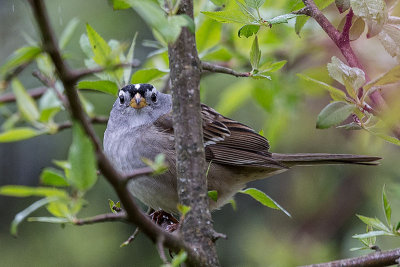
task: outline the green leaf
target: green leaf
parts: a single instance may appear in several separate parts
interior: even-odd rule
[[[334,101],[336,102],[332,102],[325,107],[324,108],[319,114],[317,118],[316,128],[321,129],[325,129],[338,124],[342,122],[352,114],[356,108],[355,105],[344,102],[338,101]]]
[[[265,2],[265,0],[245,0],[246,5],[252,8],[257,9],[261,7]]]
[[[257,34],[258,30],[259,32],[260,26],[258,25],[253,25],[247,24],[240,28],[238,32],[238,37],[246,36],[245,37],[247,38],[253,35]]]
[[[296,16],[295,29],[296,34],[300,36],[300,33],[305,24],[308,20],[311,17],[307,16],[298,16],[297,18]]]
[[[39,68],[40,72],[51,79],[51,80],[54,79],[55,68],[53,63],[49,55],[43,53],[39,55],[36,58],[37,67]],[[47,90],[50,91],[52,90]]]
[[[378,137],[379,137],[384,140],[390,143],[400,146],[400,140],[385,133],[380,132],[376,132],[369,129],[365,129],[369,132]]]
[[[335,0],[335,4],[338,9],[340,13],[342,13],[349,9],[350,7],[350,0]]]
[[[400,65],[398,65],[393,68],[381,76],[368,83],[363,87],[365,91],[367,91],[373,87],[374,87],[396,83],[400,82]]]
[[[256,74],[251,74],[251,76],[250,77],[254,79],[264,79],[271,80],[271,77],[262,73],[258,73]],[[267,73],[266,71],[265,73]]]
[[[248,81],[242,80],[242,81],[234,83],[230,86],[224,90],[220,97],[220,100],[216,106],[216,110],[228,117],[236,108],[245,103],[251,96],[252,89],[251,85]]]
[[[156,155],[156,156],[153,162],[152,160],[146,158],[142,158],[142,161],[147,165],[153,169],[153,175],[161,174],[168,170],[168,166],[165,162],[165,155],[161,153],[161,154]]]
[[[261,52],[259,48],[258,42],[258,38],[259,37],[255,36],[251,49],[250,54],[250,62],[253,69],[253,70],[257,70],[258,69],[261,56]]]
[[[211,11],[204,11],[200,13],[202,13],[210,18],[222,23],[235,23],[248,24],[257,23],[256,19],[249,11],[243,10],[247,8],[244,7],[243,6],[241,10],[241,3],[237,1],[229,1],[229,2],[225,8],[221,11],[209,12]]]
[[[400,39],[400,30],[399,26],[397,26],[390,24],[385,24],[383,27],[382,31],[379,33],[378,38],[381,43],[389,54],[397,59],[397,62],[400,62],[400,45],[399,47]]]
[[[24,64],[32,61],[42,52],[41,48],[40,48],[36,46],[27,46],[18,49],[9,57],[5,63],[0,69],[0,75],[3,76],[5,75],[13,69],[20,66]]]
[[[63,109],[64,109],[63,104],[58,98],[54,91],[55,90],[47,90],[38,101],[39,105],[40,114],[39,121],[44,122],[49,122],[57,113]]]
[[[130,8],[131,6],[127,1],[123,0],[112,0],[113,5],[113,9],[116,10],[121,10]]]
[[[46,207],[47,209],[53,216],[63,218],[67,218],[72,219],[72,213],[69,208],[68,203],[68,202],[63,199],[61,200],[56,201],[49,203]]]
[[[22,84],[19,80],[13,78],[12,83],[12,88],[16,98],[17,104],[19,110],[23,116],[27,121],[32,122],[38,120],[40,115],[39,112],[38,108],[35,101],[34,100],[27,92]]]
[[[67,195],[66,191],[60,189],[44,187],[32,187],[16,185],[8,185],[0,187],[0,195],[10,196],[17,197],[28,197],[33,196],[50,197],[54,196],[61,197],[67,197]]]
[[[208,191],[208,197],[214,201],[215,202],[217,202],[218,198],[218,192],[215,190],[210,190],[212,191]]]
[[[385,185],[383,186],[382,195],[382,200],[385,213],[386,220],[388,225],[391,226],[391,214],[392,212],[390,203],[387,198],[387,196],[385,190]]]
[[[87,81],[89,80],[85,81],[80,81],[77,86],[78,89],[90,89],[99,91],[105,93],[115,96],[119,95],[118,94],[118,87],[116,83],[112,81],[107,80]]]
[[[266,20],[270,25],[280,24],[284,23],[288,23],[289,20],[299,16],[301,16],[301,15],[289,13],[289,14],[280,15],[270,19]]]
[[[272,62],[268,62],[260,67],[263,70],[260,70],[260,73],[269,72],[274,72],[281,69],[287,62],[287,60],[281,60],[283,61]]]
[[[129,50],[126,59],[126,63],[129,63],[133,61],[134,57],[134,52],[136,43],[136,39],[138,34],[137,31],[134,36]],[[124,68],[124,85],[128,85],[130,81],[133,67],[129,66],[129,67]]]
[[[249,195],[256,200],[265,206],[275,209],[283,211],[287,216],[291,217],[291,215],[283,208],[276,202],[263,192],[257,189],[253,188],[247,188],[247,189],[239,191],[239,193],[241,193]]]
[[[191,209],[191,207],[178,203],[177,208],[181,215],[182,216],[184,217]]]
[[[354,238],[361,239],[365,238],[369,238],[379,236],[393,236],[395,235],[384,231],[370,231],[370,232],[363,234],[358,234],[351,236]]]
[[[321,81],[316,80],[310,77],[303,74],[298,73],[297,76],[306,81],[307,81],[311,82],[315,84],[319,87],[328,91],[333,99],[337,101],[341,101],[346,100],[346,94],[342,91],[339,89],[332,86]]]
[[[75,18],[74,18],[69,21],[69,22],[62,33],[59,40],[59,46],[61,50],[65,48],[69,41],[71,40],[72,36],[76,29],[79,23],[79,19]]]
[[[28,220],[30,222],[38,222],[55,223],[60,223],[62,224],[71,222],[71,220],[66,218],[56,217],[29,217]]]
[[[108,200],[110,209],[112,213],[117,214],[117,212],[118,211],[114,210],[115,204],[113,200],[109,199]]]
[[[368,26],[367,38],[370,38],[378,34],[382,30],[383,26],[387,21],[388,17],[388,12],[386,6],[385,0],[350,0],[350,4],[353,11],[355,15],[364,19]]]
[[[65,179],[64,175],[58,170],[53,168],[45,168],[42,172],[40,176],[40,182],[45,185],[62,187],[69,186],[69,185]]]
[[[350,67],[342,62],[341,60],[334,56],[331,60],[331,63],[327,64],[329,75],[334,79],[345,86],[348,93],[353,99],[357,99],[357,90],[365,84],[365,74],[362,70],[358,68],[354,68]]]
[[[93,145],[82,129],[78,122],[74,121],[72,129],[73,135],[73,141],[70,147],[69,152],[68,160],[71,164],[70,177],[67,176],[68,182],[79,190],[81,191],[85,191],[91,188],[95,184],[97,179],[96,168],[96,162],[95,158]]]
[[[156,68],[150,68],[146,69],[141,69],[137,71],[133,74],[131,78],[131,82],[132,84],[141,83],[148,83],[152,81],[163,77],[167,74],[168,74],[168,71],[164,71]]]
[[[0,133],[0,143],[11,142],[19,141],[24,140],[43,134],[45,132],[38,131],[32,128],[26,127],[19,127],[17,128],[13,128],[5,132]]]
[[[221,34],[221,24],[209,18],[205,17],[202,24],[198,28],[197,26],[196,37],[196,46],[201,55],[203,51],[204,51],[213,47],[219,44],[220,44]]]
[[[368,217],[360,215],[356,215],[360,220],[366,224],[371,226],[376,229],[387,232],[390,232],[389,228],[382,222],[379,219],[375,218]]]
[[[175,254],[170,264],[162,264],[161,267],[178,267],[186,261],[187,257],[187,252],[186,252],[182,250],[176,255]]]
[[[45,205],[51,202],[52,201],[56,200],[56,198],[44,198],[35,202],[28,207],[17,214],[16,215],[11,224],[10,233],[15,236],[17,236],[18,225],[28,216],[35,211]]]
[[[108,58],[111,53],[111,48],[103,38],[88,24],[86,24],[87,35],[94,55],[93,58],[94,61],[101,66],[105,66],[109,64],[109,62]]]

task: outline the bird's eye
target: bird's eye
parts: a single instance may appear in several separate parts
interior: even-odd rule
[[[157,100],[157,96],[154,92],[151,96],[151,100],[154,102],[158,101]]]
[[[119,95],[120,104],[124,104],[125,100],[124,95],[120,94],[122,95]]]

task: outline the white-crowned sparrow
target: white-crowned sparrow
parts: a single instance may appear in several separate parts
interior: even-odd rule
[[[116,168],[123,174],[129,174],[136,169],[146,166],[142,158],[154,159],[157,154],[162,153],[166,155],[166,162],[170,167],[165,173],[156,176],[146,175],[133,180],[129,185],[132,194],[148,206],[156,210],[160,209],[173,213],[177,213],[178,196],[177,192],[175,162],[175,146],[171,113],[172,101],[171,96],[157,91],[155,87],[149,84],[134,84],[126,86],[119,91],[119,95],[112,108],[104,138],[104,149],[106,154]],[[380,157],[373,157],[357,155],[339,154],[281,154],[269,152],[269,141],[249,127],[243,124],[223,116],[208,106],[202,104],[201,109],[206,160],[210,165],[207,178],[209,190],[217,190],[218,202],[210,201],[210,210],[221,207],[231,199],[233,195],[243,188],[247,182],[268,177],[285,171],[295,165],[338,164],[344,163],[357,164],[373,164]]]

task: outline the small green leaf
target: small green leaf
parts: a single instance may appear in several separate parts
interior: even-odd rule
[[[257,34],[258,30],[259,32],[260,26],[258,25],[253,25],[247,24],[240,28],[238,32],[238,37],[242,37],[243,36],[247,38],[253,35]]]
[[[47,90],[38,101],[39,105],[40,113],[39,121],[47,123],[47,122],[51,121],[56,114],[63,109],[64,109],[63,104],[58,98],[53,90]]]
[[[111,53],[111,48],[103,38],[88,24],[86,24],[87,34],[94,56],[93,59],[96,63],[102,66],[106,66],[109,62],[108,58]]]
[[[47,209],[53,216],[61,218],[67,218],[72,219],[73,215],[71,211],[67,201],[64,199],[59,199],[61,200],[54,201],[50,203],[46,206]]]
[[[261,52],[259,48],[258,42],[258,38],[259,37],[255,36],[251,49],[250,54],[250,62],[253,69],[253,70],[257,70],[258,69],[261,56]]]
[[[96,81],[80,81],[77,86],[78,89],[90,89],[99,91],[105,93],[115,96],[117,96],[119,90],[117,85],[115,82],[107,80],[98,80]]]
[[[393,236],[395,235],[384,231],[372,231],[364,234],[358,234],[351,236],[354,238],[361,239],[374,237],[379,236]]]
[[[184,217],[191,209],[191,207],[178,203],[177,208],[181,215],[182,216]]]
[[[261,7],[265,2],[265,0],[245,0],[246,5],[252,8],[257,9]]]
[[[71,220],[66,218],[56,217],[29,217],[28,220],[30,222],[39,222],[54,223],[58,223],[62,224],[71,222]]]
[[[342,101],[346,100],[346,94],[342,91],[339,89],[332,86],[321,81],[316,80],[303,74],[298,73],[297,76],[306,81],[312,82],[313,83],[319,86],[319,87],[328,91],[333,99],[333,100],[338,101]]]
[[[389,228],[382,222],[379,219],[375,218],[368,217],[360,215],[356,215],[361,221],[368,225],[372,226],[373,228],[387,232],[390,232]]]
[[[178,267],[186,261],[187,257],[187,253],[185,251],[181,250],[176,256],[175,254],[170,264],[164,264],[160,266],[162,267]]]
[[[369,132],[378,137],[379,137],[384,140],[390,143],[400,146],[400,140],[387,134],[379,132],[376,132],[369,129],[365,129]]]
[[[113,5],[113,9],[116,10],[121,10],[130,8],[132,6],[129,3],[129,1],[123,0],[112,0]]]
[[[264,79],[271,80],[271,77],[263,74],[264,73],[259,73],[255,74],[252,74],[250,77],[257,80],[260,79]]]
[[[69,185],[65,179],[64,175],[58,170],[53,168],[45,168],[42,172],[40,176],[40,180],[42,184],[52,186],[64,187]]]
[[[82,191],[85,191],[89,189],[95,184],[97,180],[96,167],[96,161],[95,159],[93,145],[89,139],[84,132],[82,128],[79,123],[74,121],[72,129],[73,135],[73,141],[70,147],[69,152],[68,160],[71,164],[71,168],[69,178],[67,175],[68,182],[73,186]]]
[[[259,68],[263,69],[259,71],[261,72],[259,73],[274,72],[281,69],[287,62],[287,60],[281,60],[283,61],[272,62],[268,62],[264,64]]]
[[[218,192],[215,190],[210,190],[212,191],[208,191],[208,197],[214,201],[215,202],[217,202],[218,198]]]
[[[137,71],[132,75],[131,82],[132,84],[141,83],[148,83],[152,81],[163,77],[167,74],[168,74],[168,71],[164,71],[156,68],[149,68],[147,69],[142,69]]]
[[[5,75],[13,69],[24,64],[32,61],[42,52],[41,48],[40,48],[36,46],[28,46],[17,49],[10,57],[9,57],[5,63],[0,69],[0,75],[3,76]]]
[[[370,38],[376,35],[380,32],[387,21],[388,17],[388,12],[386,6],[385,0],[350,0],[350,4],[353,11],[355,15],[364,19],[368,26],[367,38]]]
[[[18,226],[25,218],[38,209],[47,204],[51,202],[56,200],[56,198],[44,198],[35,202],[28,207],[17,214],[16,215],[11,224],[11,226],[10,231],[12,235],[17,236],[17,230]]]
[[[398,65],[393,68],[381,76],[368,83],[363,87],[365,91],[367,91],[373,87],[377,87],[379,86],[391,84],[400,82],[400,65]]]
[[[7,185],[5,186],[0,187],[0,195],[10,196],[17,197],[28,197],[33,196],[50,197],[54,196],[62,198],[68,197],[66,191],[60,189],[45,187],[32,187],[16,185]]]
[[[137,31],[134,36],[129,50],[126,59],[126,63],[130,63],[133,61],[134,57],[134,52],[136,43],[136,39],[138,34]],[[129,66],[129,67],[124,68],[124,85],[128,85],[130,81],[133,67]]]
[[[200,13],[202,13],[210,18],[222,23],[233,23],[250,24],[255,23],[257,19],[252,15],[250,11],[249,11],[238,1],[229,1],[226,7],[221,11],[209,12],[211,11],[204,11]]]
[[[385,190],[385,185],[383,186],[382,195],[382,200],[385,213],[386,220],[388,225],[391,227],[391,214],[392,212],[390,203],[387,198],[387,196]]]
[[[276,17],[266,20],[269,24],[270,25],[280,24],[284,23],[288,23],[289,20],[302,15],[297,14],[289,13],[289,14],[280,15]]]
[[[275,209],[283,211],[287,216],[291,217],[291,215],[283,208],[276,202],[263,192],[257,189],[253,188],[247,188],[247,189],[239,191],[239,193],[241,193],[249,195],[256,200],[265,206]]]
[[[12,83],[12,88],[16,98],[17,104],[19,110],[23,116],[27,121],[32,122],[38,120],[40,115],[38,108],[35,101],[33,99],[27,92],[22,84],[19,80],[13,78]]]
[[[79,23],[79,19],[75,18],[74,18],[69,21],[69,22],[62,33],[59,40],[59,46],[61,50],[64,49],[71,39],[73,34],[75,31]]]
[[[356,107],[354,105],[339,101],[334,101],[336,102],[332,102],[325,107],[324,108],[319,114],[317,118],[316,127],[316,128],[321,129],[325,129],[338,124],[342,122],[351,115]]]
[[[110,199],[108,199],[110,209],[112,213],[116,214],[117,213],[113,208],[115,205],[114,201]]]
[[[300,36],[300,33],[305,24],[308,20],[311,17],[307,16],[298,16],[297,18],[296,16],[295,29],[296,34]]]
[[[168,166],[165,162],[165,155],[161,153],[162,154],[158,154],[155,158],[153,162],[152,160],[146,158],[142,158],[142,161],[147,165],[153,169],[153,175],[161,174],[168,170]]]
[[[19,141],[24,140],[43,134],[45,132],[38,131],[32,128],[26,127],[19,127],[17,128],[13,128],[5,132],[0,133],[0,143],[11,142]]]

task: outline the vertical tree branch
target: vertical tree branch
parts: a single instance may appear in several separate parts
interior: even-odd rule
[[[191,209],[186,215],[181,227],[181,233],[185,242],[189,243],[199,253],[200,257],[206,260],[206,265],[211,266],[219,266],[215,246],[212,240],[213,231],[211,217],[208,207],[207,183],[205,175],[206,166],[202,132],[202,126],[199,89],[201,70],[201,63],[198,57],[195,40],[195,36],[187,27],[183,28],[179,37],[175,43],[169,45],[169,60],[173,102],[173,120],[175,139],[175,147],[177,154],[177,184],[180,203],[190,207]],[[192,0],[182,0],[180,6],[179,13],[189,15],[193,20],[193,4]]]

